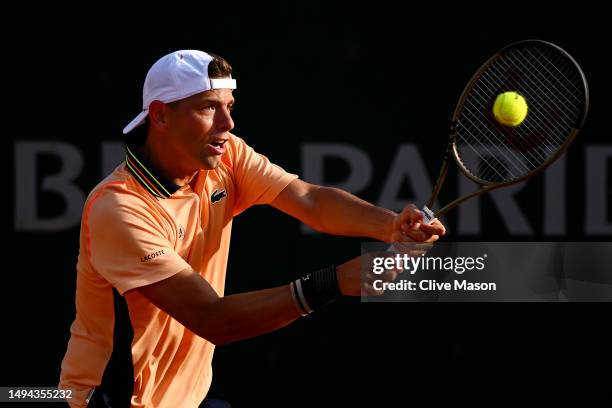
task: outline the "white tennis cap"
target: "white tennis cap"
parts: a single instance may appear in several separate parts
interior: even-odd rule
[[[143,124],[148,112],[149,105],[156,100],[167,103],[186,98],[195,94],[213,89],[236,89],[236,80],[231,78],[210,79],[208,75],[208,66],[213,58],[207,53],[196,50],[179,50],[166,55],[153,64],[147,74],[143,88],[143,110],[123,130],[123,134],[127,134],[136,127]]]

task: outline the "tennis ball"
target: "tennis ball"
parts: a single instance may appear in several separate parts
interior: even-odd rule
[[[493,106],[493,113],[496,120],[503,125],[513,127],[519,126],[526,118],[528,111],[528,106],[524,97],[517,92],[509,91],[498,95]]]

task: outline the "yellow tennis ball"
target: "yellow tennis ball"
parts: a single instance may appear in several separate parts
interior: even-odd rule
[[[519,126],[526,118],[528,111],[528,106],[524,97],[517,92],[509,91],[498,95],[493,106],[493,113],[496,120],[503,125],[514,127]]]

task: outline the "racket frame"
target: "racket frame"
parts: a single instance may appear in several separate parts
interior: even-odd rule
[[[444,157],[436,183],[426,204],[422,210],[427,224],[436,218],[443,216],[449,211],[468,199],[472,198],[493,190],[518,183],[536,175],[541,172],[560,157],[568,148],[579,132],[585,122],[589,106],[589,92],[586,78],[581,68],[572,56],[557,45],[541,40],[523,40],[511,44],[505,47],[488,59],[471,77],[464,89],[455,108],[450,125],[449,140]],[[456,142],[458,120],[468,93],[473,87],[477,79],[504,53],[512,49],[527,44],[536,44],[554,48],[573,63],[582,80],[584,88],[585,103],[576,125],[572,130],[562,145],[548,158],[540,166],[518,178],[504,182],[492,182],[481,179],[473,174],[463,163],[459,154]],[[446,177],[452,156],[463,175],[481,187],[479,189],[456,199],[436,211],[432,211],[431,209],[441,189]]]

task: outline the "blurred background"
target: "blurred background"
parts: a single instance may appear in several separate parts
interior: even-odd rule
[[[447,139],[449,119],[464,86],[478,66],[507,43],[535,37],[561,45],[582,65],[591,89],[591,109],[585,127],[566,156],[544,174],[499,198],[483,197],[449,214],[445,221],[452,241],[609,241],[612,236],[612,143],[608,124],[611,92],[607,13],[596,8],[563,8],[557,4],[488,3],[486,7],[465,5],[304,2],[300,1],[239,4],[133,3],[35,7],[24,4],[2,15],[2,66],[5,121],[1,127],[10,144],[4,154],[9,173],[2,305],[5,315],[0,385],[56,386],[73,316],[80,215],[86,194],[122,160],[122,128],[141,110],[143,81],[150,64],[172,50],[192,48],[221,54],[233,65],[238,84],[234,132],[275,163],[311,182],[342,187],[369,201],[398,211],[408,202],[424,203],[436,176]],[[235,407],[326,407],[345,406],[404,407],[418,397],[438,401],[446,397],[475,399],[534,394],[547,398],[570,394],[609,397],[608,381],[594,373],[612,364],[612,336],[607,328],[611,309],[608,303],[555,304],[483,303],[455,304],[361,304],[359,299],[345,299],[278,332],[216,349],[211,396],[227,399]],[[305,272],[359,255],[361,239],[317,235],[270,207],[252,208],[235,219],[226,287],[229,294],[284,284]],[[440,201],[448,202],[465,186],[456,171],[450,172]]]

